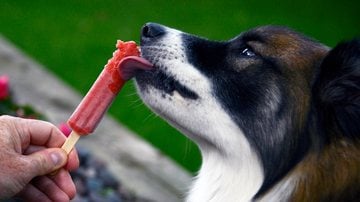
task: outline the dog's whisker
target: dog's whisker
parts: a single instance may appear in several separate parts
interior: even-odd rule
[[[144,103],[142,102],[137,102],[135,103],[136,102],[132,103],[132,104],[131,108],[134,109],[141,108],[139,107],[144,106]]]
[[[190,144],[191,146],[191,142],[188,138],[187,140],[186,138],[185,145],[184,152],[185,150],[183,157],[183,159],[184,161],[190,152],[191,150]]]
[[[158,115],[154,113],[150,113],[149,115],[146,116],[148,117],[144,118],[143,123],[145,123],[152,119],[154,119],[158,117]]]
[[[132,96],[138,97],[138,94],[135,92],[131,93],[129,93],[124,96],[129,97],[134,97]]]

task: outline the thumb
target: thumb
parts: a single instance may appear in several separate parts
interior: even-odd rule
[[[67,161],[67,155],[65,151],[59,148],[50,148],[48,149],[44,149],[37,152],[31,154],[27,156],[27,161],[29,162],[28,171],[33,177],[38,176],[45,175],[59,169],[65,165]]]

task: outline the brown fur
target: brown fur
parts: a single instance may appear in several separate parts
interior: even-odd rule
[[[316,201],[358,201],[360,198],[360,193],[357,191],[360,190],[360,142],[350,142],[344,139],[334,141],[332,144],[326,146],[323,150],[318,152],[316,151],[311,152],[297,167],[294,171],[293,174],[299,177],[294,193],[289,201],[300,202],[309,201],[307,202]]]
[[[334,121],[333,126],[326,126],[334,129],[331,135],[330,133],[331,140],[329,144],[321,146],[315,142],[307,155],[285,178],[294,177],[297,179],[295,189],[289,201],[298,202],[339,201],[360,201],[360,142],[343,138]],[[295,123],[297,128],[295,131],[299,131],[305,128],[310,111],[311,101],[311,90],[315,76],[323,59],[329,53],[329,48],[308,39],[303,38],[296,33],[282,29],[278,30],[272,30],[271,35],[265,35],[269,27],[262,27],[255,30],[262,33],[264,41],[260,42],[255,41],[249,43],[255,50],[260,52],[263,56],[277,59],[277,61],[281,61],[280,67],[286,78],[289,79],[291,97],[296,104],[294,110],[297,117],[293,117]]]

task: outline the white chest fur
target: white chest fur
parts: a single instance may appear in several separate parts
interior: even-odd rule
[[[260,188],[263,181],[263,172],[255,154],[251,152],[250,147],[246,148],[241,148],[242,152],[237,157],[233,156],[220,156],[219,153],[210,153],[203,154],[203,165],[195,181],[187,199],[188,202],[201,202],[199,201],[216,202],[232,201],[241,202],[250,201]]]

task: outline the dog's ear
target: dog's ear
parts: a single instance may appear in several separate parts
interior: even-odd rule
[[[313,87],[313,92],[316,107],[319,113],[319,118],[324,127],[336,130],[342,135],[348,138],[360,139],[360,39],[356,39],[348,42],[341,43],[331,50],[324,59],[320,67],[320,71]]]

